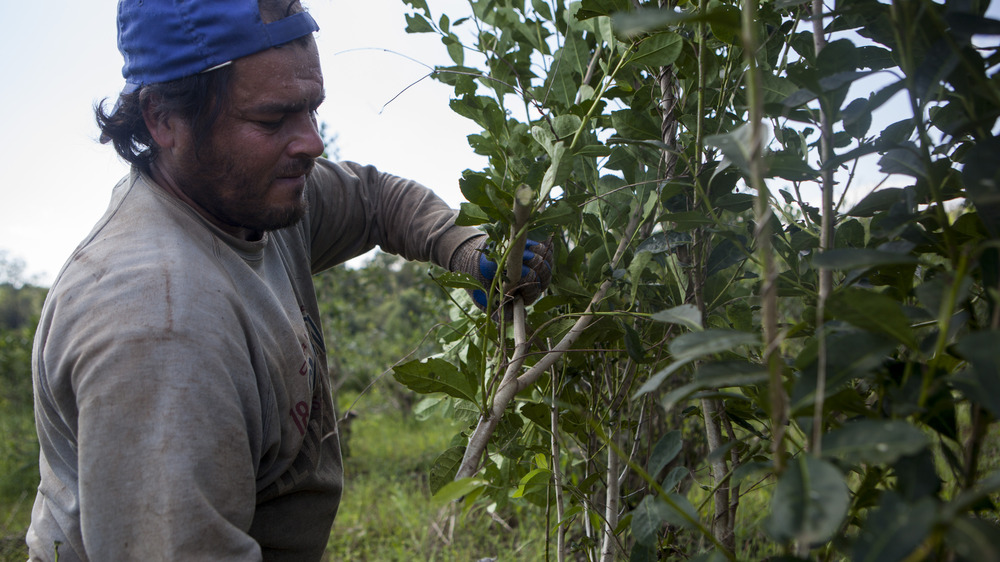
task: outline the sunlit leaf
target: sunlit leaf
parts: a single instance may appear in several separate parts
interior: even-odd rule
[[[701,314],[698,308],[693,305],[688,304],[686,305],[680,305],[676,307],[658,312],[652,315],[653,320],[660,322],[682,325],[694,331],[703,330]]]
[[[536,468],[527,473],[520,481],[518,487],[511,497],[520,498],[533,491],[547,487],[552,476],[552,472],[545,468]]]
[[[433,495],[432,500],[435,504],[440,505],[446,504],[459,499],[469,494],[475,490],[486,486],[490,483],[487,480],[476,477],[470,477],[450,482],[442,487]]]

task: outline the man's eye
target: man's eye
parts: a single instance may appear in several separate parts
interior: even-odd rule
[[[257,123],[262,127],[268,129],[278,129],[284,123],[284,118],[276,120],[258,120]]]

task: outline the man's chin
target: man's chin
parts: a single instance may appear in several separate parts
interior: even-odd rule
[[[298,204],[283,210],[274,210],[266,216],[262,217],[252,229],[262,232],[279,230],[297,225],[302,220],[305,215],[307,206],[304,200]]]

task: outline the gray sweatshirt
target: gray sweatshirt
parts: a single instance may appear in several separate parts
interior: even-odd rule
[[[116,187],[106,214],[68,260],[49,292],[35,339],[33,364],[41,478],[27,537],[31,560],[54,560],[57,544],[59,561],[194,560],[320,560],[341,496],[343,474],[323,336],[311,275],[379,246],[385,251],[446,266],[457,247],[480,231],[454,226],[454,212],[425,187],[366,167],[320,160],[307,184],[308,212],[300,223],[249,243],[226,234],[135,170]]]

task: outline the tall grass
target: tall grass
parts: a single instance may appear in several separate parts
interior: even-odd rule
[[[356,409],[360,414],[352,422],[349,443],[350,454],[345,460],[345,493],[327,549],[329,560],[412,561],[474,561],[491,558],[500,561],[545,560],[545,529],[544,514],[511,508],[491,512],[488,506],[478,507],[463,516],[455,506],[432,502],[428,482],[428,472],[436,456],[445,449],[459,428],[454,421],[440,418],[420,421],[384,404],[377,395],[365,397]]]
[[[24,536],[30,521],[30,515],[38,480],[38,446],[31,406],[7,404],[0,411],[0,562],[16,561],[23,562],[27,557],[27,549],[24,542]]]

